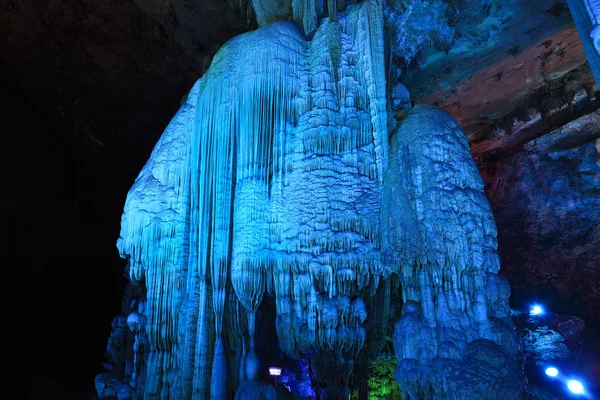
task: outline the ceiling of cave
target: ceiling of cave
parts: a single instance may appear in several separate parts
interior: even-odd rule
[[[0,33],[4,37],[0,67],[13,90],[24,96],[41,95],[57,99],[56,108],[47,112],[77,120],[95,133],[92,137],[105,145],[115,138],[107,129],[95,129],[98,108],[111,114],[125,106],[137,110],[158,110],[141,118],[142,123],[165,123],[166,110],[172,115],[182,95],[210,64],[211,58],[224,42],[235,35],[256,28],[256,20],[248,0],[149,0],[92,2],[84,0],[11,1],[6,3],[0,18]],[[430,8],[443,2],[447,7],[447,23],[454,34],[450,45],[443,49],[431,39],[403,72],[402,81],[408,88],[414,103],[427,103],[439,106],[458,120],[474,143],[494,139],[499,129],[514,131],[514,121],[526,121],[535,113],[549,112],[546,108],[560,108],[557,104],[569,104],[575,93],[583,89],[592,90],[594,81],[566,3],[556,0],[521,1],[465,0],[448,1],[428,0]],[[548,130],[548,126],[539,123],[538,131]],[[129,122],[141,123],[130,116]],[[559,122],[568,122],[568,115]]]
[[[85,117],[98,107],[107,108],[123,105],[174,109],[178,99],[208,67],[212,56],[225,41],[238,34],[257,27],[249,0],[149,0],[92,2],[84,0],[60,0],[26,1],[7,1],[0,17],[0,32],[3,36],[1,66],[5,76],[9,75],[14,89],[27,96],[52,93],[58,100],[59,113]],[[504,128],[516,119],[523,119],[557,98],[566,104],[576,91],[595,85],[584,52],[565,2],[557,0],[520,1],[466,0],[447,1],[427,0],[429,8],[443,2],[451,5],[446,13],[449,25],[454,34],[451,46],[440,50],[433,40],[426,44],[404,72],[402,80],[409,89],[413,102],[435,104],[455,117],[474,141],[488,140],[496,127]],[[106,137],[99,137],[100,142],[111,141]]]

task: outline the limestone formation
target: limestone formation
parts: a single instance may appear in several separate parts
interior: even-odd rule
[[[460,373],[474,391],[487,399],[499,386],[518,397],[521,387],[520,368],[515,362],[516,343],[508,312],[509,287],[498,276],[495,225],[464,136],[454,121],[440,111],[420,107],[407,115],[392,139],[392,154],[388,156],[389,116],[394,109],[410,109],[407,90],[396,85],[388,105],[382,0],[369,0],[343,8],[329,1],[325,18],[321,2],[293,1],[295,20],[272,23],[228,41],[216,55],[209,71],[196,83],[166,130],[129,193],[124,210],[118,248],[128,262],[127,273],[132,288],[123,311],[131,341],[127,367],[118,376],[130,391],[141,398],[208,399],[250,398],[252,390],[267,398],[280,396],[266,384],[269,346],[275,344],[277,357],[301,361],[310,367],[311,385],[321,399],[349,398],[353,367],[378,346],[364,346],[369,339],[382,341],[390,318],[390,278],[399,274],[404,302],[403,316],[397,324],[394,345],[399,362],[397,378],[405,394],[422,398],[459,398],[464,390],[453,382],[427,375],[435,362],[445,363],[440,372]],[[475,371],[463,366],[476,360],[482,366]],[[97,388],[115,376],[98,377]],[[270,323],[276,333],[264,339]]]
[[[600,78],[600,1],[596,0],[568,0],[567,2],[583,44],[587,57],[590,62],[590,66],[597,82]]]
[[[459,399],[470,398],[493,399],[517,399],[523,391],[521,367],[517,361],[518,347],[507,301],[510,291],[507,281],[496,274],[500,268],[497,251],[496,228],[489,204],[483,191],[483,182],[471,157],[466,137],[456,122],[444,112],[428,106],[416,106],[402,121],[391,138],[389,164],[384,181],[381,232],[385,264],[400,276],[404,304],[401,317],[395,327],[393,342],[396,356],[399,361],[396,377],[403,391],[412,398]]]

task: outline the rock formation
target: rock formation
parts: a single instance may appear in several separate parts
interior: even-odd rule
[[[395,326],[394,347],[399,364],[396,376],[401,388],[412,398],[458,399],[471,398],[496,399],[516,399],[522,391],[521,368],[516,359],[518,347],[507,301],[511,291],[505,279],[497,275],[500,266],[497,252],[496,229],[491,209],[483,191],[483,182],[471,157],[466,137],[456,122],[442,111],[426,106],[416,106],[402,121],[391,138],[389,164],[384,183],[382,214],[382,247],[386,264],[398,267],[404,303],[402,316]]]
[[[583,44],[587,57],[590,61],[590,65],[596,79],[600,78],[600,3],[596,0],[568,0],[567,2]]]
[[[394,346],[399,363],[396,376],[404,393],[412,398],[463,398],[466,389],[482,398],[494,398],[499,387],[510,398],[517,398],[522,390],[521,370],[515,359],[516,341],[508,311],[509,286],[497,274],[496,233],[494,221],[463,132],[451,118],[439,110],[417,107],[407,115],[393,135],[388,156],[388,136],[394,122],[390,115],[394,104],[407,111],[406,91],[397,85],[390,91],[386,79],[383,7],[381,0],[369,0],[343,8],[335,2],[291,2],[296,21],[275,22],[229,40],[216,55],[209,70],[194,86],[165,131],[127,197],[118,247],[127,264],[130,288],[109,349],[112,372],[97,376],[97,389],[115,388],[120,397],[241,399],[276,392],[258,381],[266,379],[265,348],[259,344],[259,328],[274,322],[278,352],[310,365],[311,385],[321,399],[349,398],[352,370],[372,332],[389,324],[390,280],[398,275],[405,307],[395,329]],[[267,2],[255,4],[260,23],[275,18],[259,11]],[[273,310],[265,309],[268,298],[274,299]],[[122,333],[124,319],[129,330]]]

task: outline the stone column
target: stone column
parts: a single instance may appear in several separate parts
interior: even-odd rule
[[[567,0],[568,5],[580,37],[591,68],[597,83],[600,82],[600,0]]]

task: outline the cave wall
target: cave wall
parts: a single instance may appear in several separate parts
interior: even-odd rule
[[[521,151],[507,155],[492,165],[482,168],[482,175],[486,184],[486,193],[491,202],[498,227],[498,237],[502,268],[501,273],[509,279],[513,293],[513,303],[523,308],[536,301],[544,302],[554,312],[582,316],[588,324],[597,326],[599,315],[598,303],[600,294],[598,261],[600,256],[600,141],[600,117],[595,111],[524,145]]]

